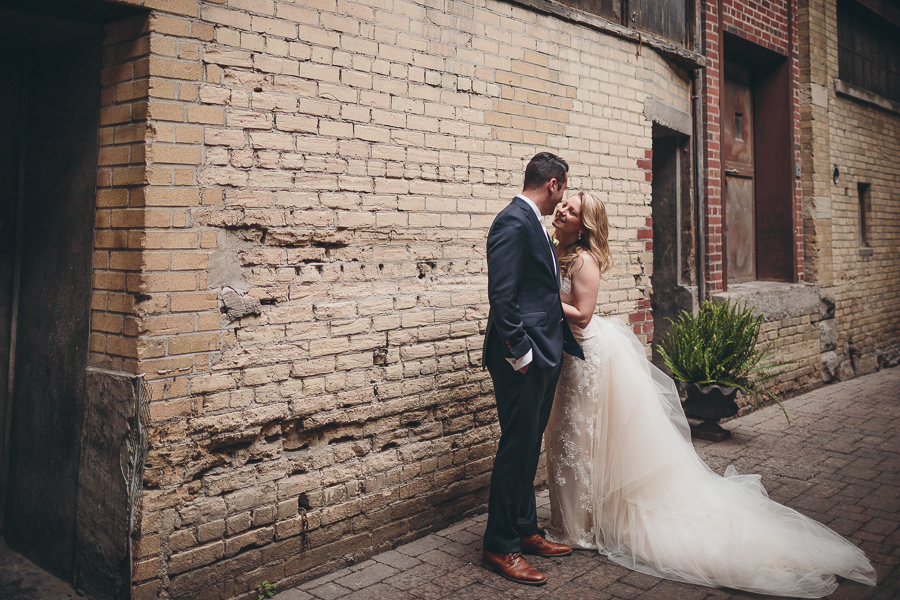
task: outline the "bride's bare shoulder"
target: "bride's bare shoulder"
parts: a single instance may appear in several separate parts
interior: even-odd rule
[[[599,269],[599,264],[595,256],[591,252],[583,251],[579,253],[579,259],[596,268]]]
[[[570,268],[570,273],[573,275],[580,271],[585,270],[589,273],[597,272],[599,275],[599,264],[596,258],[588,251],[581,250],[577,255]]]
[[[570,267],[568,273],[572,280],[574,285],[579,287],[588,285],[587,290],[599,285],[600,275],[600,269],[598,261],[590,252],[582,251],[573,262]]]

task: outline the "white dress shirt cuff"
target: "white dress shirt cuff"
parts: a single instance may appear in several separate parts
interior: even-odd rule
[[[532,349],[529,349],[527,353],[518,359],[510,358],[505,358],[517,372],[531,363],[533,359]]]

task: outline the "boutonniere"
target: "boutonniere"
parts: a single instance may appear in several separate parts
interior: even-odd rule
[[[550,233],[549,229],[547,227],[543,227],[545,231],[545,233],[550,241],[554,249],[556,249],[557,248],[559,244],[559,240],[552,236]]]

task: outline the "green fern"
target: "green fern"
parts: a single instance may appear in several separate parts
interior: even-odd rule
[[[772,341],[759,348],[757,344],[764,319],[763,315],[754,315],[752,309],[744,303],[726,300],[719,302],[706,301],[702,303],[696,316],[691,311],[682,311],[675,320],[669,319],[672,329],[668,337],[660,342],[658,350],[666,365],[671,371],[674,379],[685,382],[736,387],[753,398],[757,405],[762,405],[762,398],[772,399],[790,420],[778,397],[767,388],[766,384],[786,371],[786,367],[799,361],[772,361]]]

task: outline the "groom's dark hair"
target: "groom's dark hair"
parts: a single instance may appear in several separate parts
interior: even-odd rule
[[[533,157],[529,162],[525,171],[523,186],[523,190],[528,190],[537,188],[554,178],[559,182],[562,183],[567,181],[567,174],[569,167],[566,161],[559,157],[549,152],[540,152]]]

